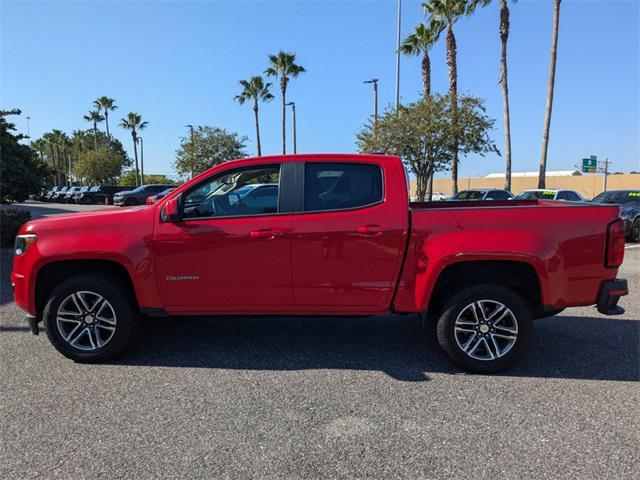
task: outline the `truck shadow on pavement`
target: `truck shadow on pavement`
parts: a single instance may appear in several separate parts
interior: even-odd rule
[[[147,319],[142,323],[136,340],[122,357],[112,364],[176,367],[287,371],[311,369],[335,369],[381,371],[400,381],[428,381],[430,373],[463,374],[439,348],[433,327],[422,327],[416,316],[394,316],[380,317],[228,317]],[[502,374],[506,376],[630,381],[639,380],[640,321],[600,317],[577,317],[561,316],[536,321],[536,336],[527,355],[517,366]]]

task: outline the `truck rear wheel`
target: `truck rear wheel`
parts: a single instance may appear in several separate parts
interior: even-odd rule
[[[495,285],[476,285],[461,290],[445,303],[438,318],[437,333],[439,344],[454,362],[463,369],[476,373],[489,374],[508,369],[519,361],[525,353],[531,341],[533,333],[533,322],[529,309],[520,296],[509,289]]]
[[[44,309],[43,320],[48,338],[55,348],[65,356],[76,361],[89,363],[106,361],[115,357],[124,349],[132,336],[134,317],[134,310],[130,300],[124,295],[116,279],[105,275],[82,274],[65,280],[51,292]]]

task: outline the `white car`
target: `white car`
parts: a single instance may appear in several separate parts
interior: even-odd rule
[[[531,200],[540,199],[553,200],[576,201],[584,202],[587,201],[584,197],[577,192],[572,190],[560,189],[532,189],[523,191],[516,195],[515,200]]]
[[[447,199],[448,197],[449,196],[441,192],[433,192],[432,195],[432,200],[435,201],[443,201]]]

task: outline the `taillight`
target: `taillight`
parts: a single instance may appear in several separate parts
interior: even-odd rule
[[[625,229],[624,222],[620,219],[618,219],[609,224],[607,234],[607,241],[605,259],[605,266],[608,268],[617,268],[622,264],[624,256],[625,238]]]

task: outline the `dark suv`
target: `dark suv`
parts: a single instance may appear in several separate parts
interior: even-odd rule
[[[117,193],[125,190],[130,187],[114,186],[93,186],[87,190],[77,193],[74,198],[76,204],[104,204],[107,198],[111,205],[113,202],[113,196]]]
[[[141,205],[145,204],[146,198],[151,195],[159,193],[169,188],[175,187],[174,185],[158,184],[151,185],[143,185],[129,191],[123,191],[114,195],[113,200],[114,205],[119,206],[128,206]]]

